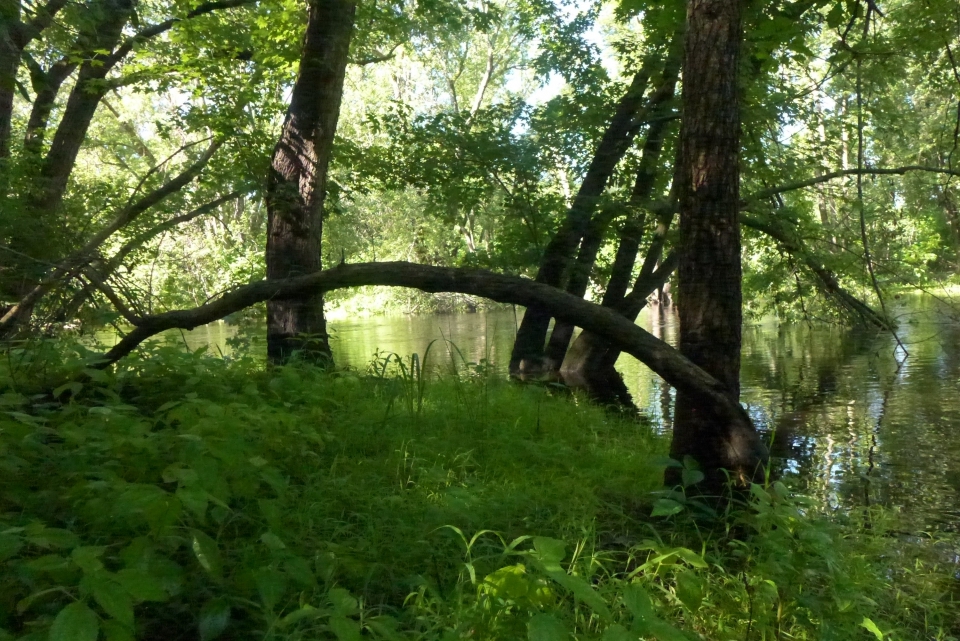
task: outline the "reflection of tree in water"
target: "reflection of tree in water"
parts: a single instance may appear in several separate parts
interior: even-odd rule
[[[954,436],[960,425],[960,324],[926,312],[901,329],[912,356],[899,368],[893,356],[893,338],[875,333],[795,326],[748,328],[744,333],[743,386],[754,418],[772,440],[775,471],[799,478],[804,490],[829,505],[848,509],[877,502],[902,507],[911,517],[920,519],[924,526],[956,529],[960,490],[960,446]],[[915,300],[910,303],[929,313],[929,301]]]

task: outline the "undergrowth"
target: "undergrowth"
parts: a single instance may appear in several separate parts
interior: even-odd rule
[[[501,639],[560,640],[956,639],[956,548],[928,537],[899,535],[894,515],[876,508],[857,514],[830,514],[777,483],[753,487],[748,497],[726,503],[722,515],[678,490],[661,491],[667,442],[637,418],[614,415],[551,387],[522,387],[497,380],[482,363],[428,363],[428,359],[378,355],[368,372],[324,371],[300,365],[265,370],[250,359],[223,360],[157,346],[105,373],[86,369],[83,347],[48,344],[10,351],[0,377],[0,638],[62,641],[216,639]],[[688,463],[683,476],[692,484],[699,473]]]

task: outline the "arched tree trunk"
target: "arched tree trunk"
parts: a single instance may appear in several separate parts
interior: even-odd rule
[[[211,302],[194,309],[173,311],[134,319],[134,329],[101,358],[95,367],[104,368],[124,357],[152,336],[172,328],[190,329],[219,319],[265,300],[304,297],[342,288],[373,285],[411,287],[428,292],[455,292],[484,297],[498,302],[541,307],[550,314],[602,336],[620,349],[635,356],[677,389],[686,391],[703,403],[709,412],[729,425],[739,425],[744,430],[749,429],[750,420],[743,408],[732,399],[719,381],[684,357],[675,349],[614,311],[549,286],[526,279],[482,270],[437,267],[401,262],[388,262],[339,266],[304,276],[280,280],[266,280],[238,287]]]
[[[679,283],[680,352],[718,380],[732,403],[738,403],[742,318],[739,174],[740,128],[738,73],[741,38],[741,0],[689,0],[683,67],[682,118],[677,175],[677,191],[679,203]],[[722,469],[735,470],[750,479],[762,465],[762,448],[752,424],[732,423],[714,413],[695,389],[678,390],[671,456],[678,460],[691,455],[707,475],[707,486],[715,487],[723,481]]]
[[[321,267],[320,257],[323,207],[326,189],[328,168],[340,108],[345,71],[355,20],[356,4],[349,0],[311,0],[299,71],[279,140],[274,151],[266,193],[268,224],[266,259],[268,279],[282,279],[318,272]],[[294,351],[301,351],[317,359],[329,360],[331,356],[323,311],[323,296],[317,293],[270,300],[267,305],[267,348],[269,361],[277,363],[287,360]]]

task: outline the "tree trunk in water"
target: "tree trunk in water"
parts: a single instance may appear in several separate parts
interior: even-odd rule
[[[680,350],[682,354],[721,382],[731,401],[738,404],[742,314],[739,176],[739,115],[738,76],[741,29],[741,0],[689,0],[683,67],[682,118],[677,175],[677,191],[679,203],[679,286]],[[766,455],[752,424],[732,423],[713,413],[695,390],[678,390],[671,456],[679,461],[688,455],[698,462],[707,479],[706,486],[713,489],[724,483],[723,469],[733,471],[741,480],[754,479]]]
[[[266,257],[267,279],[282,279],[314,273],[321,269],[320,257],[323,207],[326,189],[328,168],[341,103],[345,71],[357,5],[350,0],[313,0],[310,5],[299,71],[279,141],[274,151],[267,188],[268,230]],[[312,359],[329,362],[331,357],[323,311],[322,293],[302,293],[295,296],[268,300],[267,352],[271,363],[285,362],[295,350],[309,355]]]
[[[535,282],[557,287],[562,286],[575,252],[586,231],[598,202],[612,173],[632,142],[637,130],[634,116],[641,106],[649,77],[648,64],[635,75],[631,86],[621,100],[600,142],[576,197],[560,227],[546,247]],[[545,370],[544,357],[544,346],[551,316],[544,309],[528,308],[518,329],[510,361],[510,374],[516,376],[540,376]]]

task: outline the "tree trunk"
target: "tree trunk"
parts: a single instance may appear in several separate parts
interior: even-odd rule
[[[568,210],[566,217],[546,248],[536,278],[537,282],[556,287],[561,287],[577,247],[586,231],[598,202],[612,173],[632,142],[637,130],[634,117],[642,103],[649,76],[648,64],[635,75],[631,86],[621,100],[599,144],[576,197]],[[529,376],[541,376],[545,368],[543,356],[545,340],[551,317],[544,309],[528,308],[518,329],[510,361],[510,375]]]
[[[16,85],[16,76],[20,60],[22,48],[18,41],[17,27],[21,24],[20,20],[21,8],[19,0],[0,0],[0,160],[7,158],[9,154],[9,144],[11,136],[12,113],[14,96]]]
[[[596,384],[588,382],[594,379],[598,381],[609,380],[611,372],[621,352],[601,338],[585,330],[579,336],[566,355],[561,372],[565,380],[572,379],[587,381],[587,388],[594,388]],[[641,271],[632,287],[632,291],[619,300],[601,304],[616,311],[629,321],[634,323],[647,303],[647,297],[663,286],[677,268],[677,256],[674,252],[664,260],[657,269],[647,272]]]
[[[608,288],[614,290],[611,300],[622,299],[630,279],[643,231],[645,218],[643,210],[649,203],[660,167],[660,155],[669,121],[666,117],[667,108],[673,99],[679,72],[679,47],[671,45],[671,52],[665,63],[661,81],[648,100],[645,111],[652,118],[643,147],[641,162],[628,205],[628,218],[625,224]],[[584,296],[602,241],[602,237],[609,222],[609,216],[603,217],[595,216],[596,224],[591,224],[583,239],[566,291],[576,296]],[[574,328],[567,323],[558,321],[555,325],[545,352],[545,364],[559,370],[564,360]]]
[[[719,380],[731,402],[738,404],[742,317],[739,173],[740,134],[738,73],[741,36],[741,0],[689,0],[683,67],[682,118],[677,174],[679,209],[679,283],[680,353]],[[707,477],[707,487],[716,488],[724,481],[723,469],[734,471],[742,480],[755,478],[764,459],[763,448],[751,423],[731,423],[714,413],[696,390],[678,390],[671,455],[676,460],[689,456],[696,460]]]
[[[348,0],[311,0],[299,71],[278,144],[274,150],[267,188],[268,231],[266,257],[268,279],[282,279],[318,272],[321,267],[320,257],[323,207],[326,190],[328,168],[340,109],[345,71],[355,21],[356,4]],[[312,358],[329,361],[331,356],[323,311],[322,293],[273,299],[268,302],[267,350],[269,361],[276,363],[284,362],[297,350]]]
[[[31,200],[37,215],[41,217],[52,216],[61,204],[80,149],[100,101],[107,91],[106,76],[116,63],[109,52],[116,47],[122,35],[122,31],[133,11],[136,4],[135,0],[104,0],[101,6],[104,18],[96,24],[96,34],[88,44],[92,55],[80,66],[75,84],[67,101],[61,121],[51,142],[51,146],[40,169],[38,191]]]

